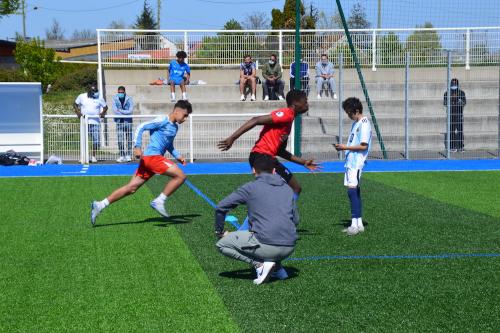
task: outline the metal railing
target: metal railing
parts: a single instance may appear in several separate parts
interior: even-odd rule
[[[231,134],[251,117],[261,114],[211,114],[191,115],[187,123],[179,126],[179,131],[175,139],[174,145],[181,154],[192,162],[196,160],[219,160],[246,159],[258,136],[260,129],[256,128],[251,130],[238,139],[230,150],[226,152],[222,152],[217,149],[217,143]],[[44,136],[45,158],[54,155],[60,157],[65,161],[77,161],[88,164],[92,156],[92,139],[89,133],[88,119],[83,115],[80,119],[75,115],[44,115]],[[115,119],[128,117],[110,115],[101,120],[99,128],[100,142],[96,157],[97,161],[115,161],[121,156],[133,156],[132,145],[135,129],[139,124],[157,117],[159,115],[132,115],[132,126],[126,130],[120,138],[119,129]],[[149,142],[149,134],[146,130],[143,136],[143,149]],[[289,143],[293,148],[293,135]]]
[[[294,60],[294,48],[295,38],[293,30],[165,30],[97,29],[99,66],[135,67],[166,67],[179,49],[187,52],[189,64],[193,67],[213,67],[236,66],[240,64],[244,55],[249,54],[256,60],[265,61],[271,53],[277,54],[281,65],[287,66]],[[378,67],[405,67],[405,53],[411,53],[411,66],[444,66],[446,62],[446,50],[453,51],[453,63],[462,65],[469,69],[471,65],[483,65],[497,63],[500,59],[500,27],[472,27],[468,28],[424,28],[402,29],[354,29],[350,31],[362,66],[371,67],[373,71]],[[300,40],[304,60],[312,65],[316,63],[322,53],[336,55],[343,52],[346,67],[353,66],[344,31],[340,29],[330,30],[302,30]]]

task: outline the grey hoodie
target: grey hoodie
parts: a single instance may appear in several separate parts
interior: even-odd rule
[[[250,231],[254,233],[258,241],[264,244],[279,246],[294,246],[297,238],[296,227],[299,221],[293,196],[293,191],[283,179],[277,174],[262,173],[257,176],[255,181],[250,182],[242,186],[224,199],[218,204],[215,214],[215,230],[221,233],[224,227],[224,222],[227,212],[240,204],[246,204],[248,211],[248,215],[250,227]]]

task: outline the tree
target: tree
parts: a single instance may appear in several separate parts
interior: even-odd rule
[[[45,48],[43,42],[39,38],[28,41],[23,41],[21,40],[17,42],[15,52],[15,58],[17,63],[19,64],[24,75],[28,80],[33,81],[41,82],[45,90],[48,84],[53,82],[60,72],[61,70],[61,64],[56,56],[55,51],[52,49]]]
[[[404,49],[404,45],[400,42],[399,37],[396,33],[390,31],[387,35],[379,36],[377,40],[377,63],[383,65],[396,66],[404,64],[405,60]]]
[[[149,4],[147,0],[144,1],[143,9],[140,15],[137,16],[135,25],[134,26],[135,29],[139,29],[152,30],[157,29],[157,22],[154,16],[152,9]]]
[[[20,5],[20,1],[18,0],[0,0],[0,17],[10,15],[14,13],[19,9]]]
[[[371,25],[367,18],[366,12],[364,7],[363,7],[359,2],[354,5],[352,9],[349,17],[347,21],[347,26],[348,24],[349,29],[366,29],[370,28]]]
[[[420,64],[426,64],[439,63],[441,60],[441,49],[440,38],[436,30],[416,30],[407,38],[406,45],[407,51],[411,53],[413,63]],[[427,22],[422,26],[417,25],[416,29],[423,28],[432,29],[433,27],[432,23]]]
[[[341,29],[342,27],[342,23],[339,12],[337,10],[334,15],[330,16],[327,15],[324,11],[320,11],[318,14],[317,27],[319,29]]]
[[[273,9],[271,13],[272,17],[271,25],[272,29],[295,29],[295,12],[296,0],[286,0],[282,12],[278,9]],[[301,18],[305,13],[304,7],[301,0],[300,5],[300,12]]]
[[[52,26],[48,29],[45,30],[46,38],[48,40],[64,40],[64,32],[61,27],[59,23],[56,19],[53,19],[53,21]]]
[[[126,25],[124,21],[120,20],[116,21],[117,20],[113,20],[108,26],[108,29],[125,29],[126,27]]]
[[[252,13],[247,15],[244,21],[243,22],[243,27],[248,30],[262,30],[269,29],[270,25],[270,22],[268,17],[266,13],[262,12],[254,12]]]
[[[88,29],[84,29],[82,30],[75,30],[72,35],[71,39],[74,40],[78,40],[95,39],[96,37],[96,32],[93,30]]]
[[[235,19],[231,19],[225,23],[223,27],[223,30],[243,30],[243,28],[241,24],[236,20]]]

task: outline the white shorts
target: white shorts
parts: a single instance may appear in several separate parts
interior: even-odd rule
[[[355,187],[359,186],[362,172],[362,169],[345,168],[344,183],[345,186],[350,187]]]

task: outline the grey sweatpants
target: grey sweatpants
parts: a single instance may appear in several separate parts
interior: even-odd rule
[[[260,243],[251,231],[236,231],[230,233],[218,241],[216,245],[220,252],[226,256],[248,263],[254,266],[259,263],[266,261],[280,262],[290,256],[294,250],[294,246],[277,246]]]

